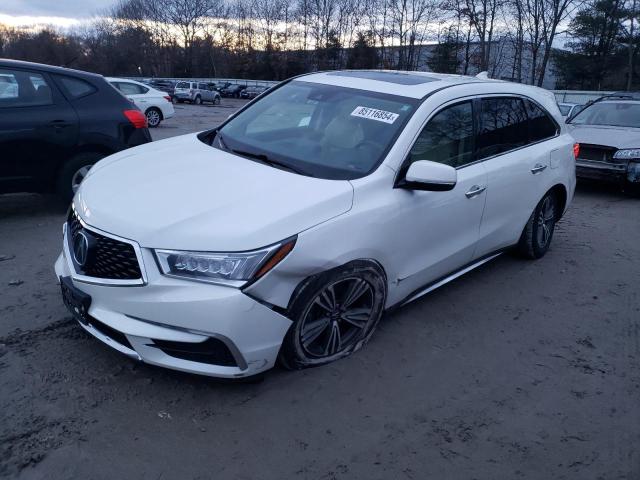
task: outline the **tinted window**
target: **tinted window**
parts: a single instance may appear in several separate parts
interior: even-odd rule
[[[42,75],[35,73],[14,70],[0,69],[0,107],[13,107],[49,105],[53,103],[51,89]]]
[[[208,88],[207,84],[203,83],[199,83],[201,84],[198,84],[198,89],[205,90],[209,89]]]
[[[533,102],[526,100],[527,110],[529,121],[529,142],[535,142],[554,137],[557,133],[557,127],[555,123],[551,118],[547,112]]]
[[[446,164],[455,167],[459,167],[473,161],[473,112],[471,102],[465,102],[444,109],[435,115],[427,124],[420,134],[410,153],[410,161],[427,160]]]
[[[95,88],[89,83],[85,81],[78,78],[65,76],[59,76],[55,77],[58,78],[63,87],[71,97],[78,98],[89,94],[95,91]]]
[[[521,147],[528,143],[528,120],[523,101],[515,98],[486,98],[481,100],[480,127],[478,138],[478,152],[479,158],[484,158]]]
[[[231,119],[219,132],[218,141],[213,144],[219,148],[247,152],[251,155],[261,155],[292,167],[306,175],[335,179],[350,179],[362,177],[376,167],[414,110],[417,100],[409,98],[349,88],[298,81],[292,81],[264,96]]]
[[[191,88],[189,82],[178,82],[175,88],[186,89],[187,89]]]

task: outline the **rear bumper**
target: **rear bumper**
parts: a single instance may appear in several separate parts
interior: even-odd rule
[[[97,322],[78,322],[89,333],[106,344],[131,358],[171,369],[223,378],[234,378],[251,376],[272,368],[275,364],[282,341],[291,323],[289,319],[251,298],[236,288],[186,281],[162,276],[155,268],[152,252],[143,250],[144,263],[147,267],[147,284],[143,286],[109,286],[83,282],[76,279],[64,252],[57,259],[55,269],[57,277],[72,277],[73,286],[92,297],[88,315]],[[209,345],[213,349],[204,360],[197,353]],[[228,358],[230,353],[233,361],[218,361],[219,357]]]

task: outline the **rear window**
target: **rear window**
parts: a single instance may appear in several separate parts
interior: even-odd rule
[[[66,92],[73,98],[79,98],[90,94],[96,91],[95,87],[89,83],[81,79],[75,77],[63,76],[57,75],[56,77],[62,85]]]
[[[178,82],[175,88],[188,89],[190,88],[190,83],[188,82]]]
[[[114,82],[113,85],[125,95],[135,95],[147,93],[150,89],[137,84],[126,82]]]

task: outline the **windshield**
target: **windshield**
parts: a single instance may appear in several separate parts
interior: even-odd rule
[[[418,100],[335,86],[297,81],[288,83],[266,95],[233,118],[219,131],[216,147],[250,154],[254,159],[258,155],[306,175],[330,179],[353,179],[367,175],[379,164],[417,105]]]
[[[586,108],[576,115],[569,123],[576,125],[601,125],[625,127],[640,128],[640,103],[622,102],[607,102],[605,103],[596,103]]]

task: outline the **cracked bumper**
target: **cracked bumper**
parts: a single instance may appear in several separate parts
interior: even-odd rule
[[[274,366],[283,339],[291,323],[289,319],[247,296],[238,289],[229,287],[188,281],[162,276],[158,271],[148,271],[148,283],[143,286],[110,286],[86,283],[73,278],[71,270],[63,252],[56,261],[55,268],[57,278],[71,276],[73,284],[76,288],[91,296],[89,315],[108,328],[95,328],[90,324],[79,323],[88,332],[103,342],[128,356],[151,364],[188,372],[226,378],[246,377],[260,373]],[[169,355],[153,344],[155,340],[193,345],[205,342],[211,339],[221,340],[233,355],[235,366],[227,366],[184,359]],[[143,252],[146,265],[154,265],[149,251]],[[117,331],[109,336],[109,328]],[[118,334],[123,334],[128,342],[123,340]]]

